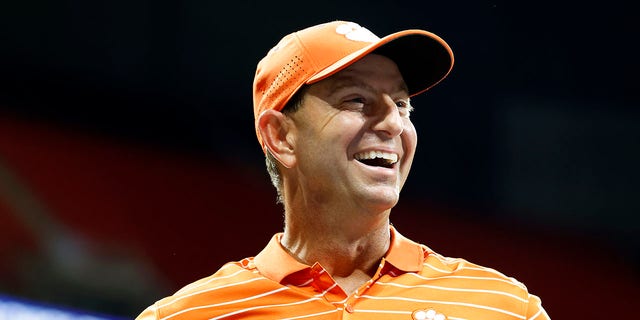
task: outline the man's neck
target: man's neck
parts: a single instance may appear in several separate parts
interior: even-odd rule
[[[321,264],[346,292],[350,293],[372,277],[375,272],[380,260],[388,250],[390,243],[390,232],[388,218],[371,224],[367,229],[361,225],[353,228],[345,225],[333,226],[329,223],[321,223],[317,217],[315,221],[288,219],[281,241],[282,246],[294,257],[301,262],[310,265],[317,262]]]

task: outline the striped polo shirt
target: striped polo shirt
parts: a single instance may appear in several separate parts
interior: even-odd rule
[[[264,249],[256,257],[228,263],[214,274],[186,286],[173,295],[160,300],[146,309],[138,316],[137,320],[231,319],[318,319],[389,320],[402,319],[425,320],[452,320],[489,319],[494,320],[549,319],[538,297],[529,293],[523,284],[492,269],[479,266],[462,259],[444,257],[434,252],[427,247],[407,239],[391,227],[391,244],[386,256],[382,258],[374,277],[350,295],[346,294],[319,263],[309,266],[299,262],[285,251],[280,244],[281,232],[275,235]]]

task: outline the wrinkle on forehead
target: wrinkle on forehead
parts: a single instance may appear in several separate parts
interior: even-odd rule
[[[395,62],[387,57],[376,54],[369,54],[341,71],[319,82],[324,87],[332,92],[345,88],[352,87],[358,87],[376,93],[399,94],[404,93],[408,94],[409,90]]]
[[[363,89],[372,92],[377,93],[381,93],[379,88],[374,87],[374,86],[366,81],[364,81],[359,77],[350,74],[350,72],[346,72],[343,74],[337,74],[331,79],[331,83],[327,88],[332,92],[336,92],[342,89],[346,88],[355,87]],[[392,87],[385,90],[384,89],[385,93],[392,94],[403,93],[408,95],[408,88],[406,84],[400,76],[398,80]]]

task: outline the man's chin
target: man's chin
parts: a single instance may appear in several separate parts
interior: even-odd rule
[[[375,190],[368,190],[368,195],[367,193],[366,198],[365,204],[372,209],[370,210],[381,211],[389,210],[392,208],[398,203],[399,199],[399,190],[394,188],[390,188],[386,190],[383,188],[378,188]]]

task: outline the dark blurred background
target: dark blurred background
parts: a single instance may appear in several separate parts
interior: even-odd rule
[[[263,166],[263,155],[254,136],[251,88],[256,63],[284,34],[318,23],[339,19],[356,21],[380,36],[407,28],[422,28],[442,36],[451,46],[457,59],[452,74],[440,85],[413,100],[420,144],[412,172],[391,222],[403,233],[445,255],[464,258],[497,269],[524,282],[538,296],[553,319],[600,319],[596,312],[606,310],[611,317],[629,315],[638,297],[640,184],[640,112],[638,29],[630,2],[616,0],[604,2],[544,1],[509,3],[486,1],[429,2],[421,1],[223,2],[197,1],[5,1],[0,6],[0,294],[131,319],[152,302],[217,269],[224,262],[255,255],[282,226],[281,211]]]

